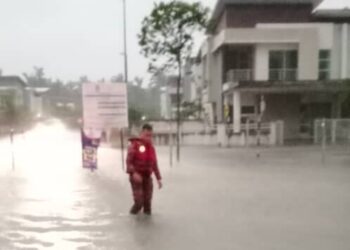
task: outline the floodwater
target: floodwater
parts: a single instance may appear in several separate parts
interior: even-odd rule
[[[155,191],[153,217],[131,216],[127,213],[132,202],[127,175],[122,171],[120,151],[106,147],[99,149],[99,171],[90,172],[81,168],[81,154],[79,132],[67,129],[60,121],[52,121],[38,125],[24,135],[16,135],[13,148],[6,137],[0,141],[0,233],[0,249],[8,250],[15,249],[68,249],[165,250],[191,249],[212,250],[269,250],[274,249],[293,250],[297,249],[318,250],[348,250],[350,245],[350,160],[347,147],[327,152],[326,165],[321,165],[321,155],[318,148],[267,148],[259,150],[261,157],[256,158],[257,149],[237,148],[226,149],[198,147],[194,148],[184,148],[182,163],[170,169],[167,158],[168,148],[159,148],[160,167],[164,178],[164,190]],[[15,158],[15,167],[13,171],[11,155],[13,149]]]

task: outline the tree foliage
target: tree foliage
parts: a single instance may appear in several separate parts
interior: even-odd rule
[[[112,77],[111,80],[112,83],[120,83],[124,82],[124,75],[120,73],[117,75]]]
[[[23,75],[29,85],[29,86],[36,87],[46,87],[51,85],[52,84],[52,80],[48,78],[45,77],[45,72],[43,67],[35,67],[37,66],[33,67],[33,72],[29,74],[25,73],[23,73]]]
[[[199,104],[192,102],[184,102],[183,104],[182,102],[181,117],[184,119],[198,119],[200,118],[200,114],[203,110],[202,106]]]
[[[193,37],[196,32],[200,31],[206,27],[207,21],[208,9],[204,7],[199,3],[189,3],[182,1],[174,1],[167,3],[156,3],[153,10],[150,15],[143,20],[141,32],[139,35],[139,43],[142,49],[142,53],[151,60],[150,69],[155,69],[173,67],[178,67],[179,62],[190,56],[194,41]],[[157,65],[157,62],[162,64],[162,66]]]
[[[134,108],[129,108],[128,113],[129,121],[130,125],[140,125],[142,118],[143,114],[138,110]]]

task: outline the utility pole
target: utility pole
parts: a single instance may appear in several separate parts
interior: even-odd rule
[[[128,60],[127,43],[127,26],[126,9],[126,0],[123,0],[123,17],[124,35],[124,78],[126,83],[128,83]]]
[[[123,17],[124,45],[124,78],[125,84],[128,84],[128,61],[127,42],[127,27],[126,8],[126,0],[123,0]],[[121,128],[120,131],[121,149],[122,167],[123,171],[125,170],[124,155],[124,137],[123,128]]]

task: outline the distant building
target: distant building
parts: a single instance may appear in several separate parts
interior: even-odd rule
[[[50,89],[46,88],[30,87],[23,79],[18,76],[0,76],[0,112],[2,116],[8,107],[9,103],[11,101],[16,109],[21,109],[34,115],[41,116],[43,115],[43,100],[42,96]]]
[[[176,117],[177,105],[177,91],[178,77],[173,75],[165,78],[165,83],[161,90],[161,117],[165,119],[175,119]],[[183,100],[183,95],[184,91],[183,86],[183,81],[181,82],[180,91],[180,100]]]
[[[12,102],[15,108],[18,108],[27,106],[29,100],[29,96],[27,94],[26,89],[27,85],[20,77],[16,76],[0,76],[0,112],[3,113],[7,107],[9,101]]]

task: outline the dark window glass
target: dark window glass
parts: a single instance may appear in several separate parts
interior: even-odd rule
[[[330,58],[330,51],[328,50],[320,50],[319,55],[320,60],[325,59],[325,60],[329,60]]]
[[[319,80],[329,80],[330,78],[331,58],[330,60],[331,54],[332,53],[328,50],[320,50],[319,53]]]
[[[330,66],[330,62],[328,61],[323,61],[323,60],[319,62],[319,69],[322,70],[329,70]]]
[[[330,76],[329,71],[320,71],[319,74],[319,80],[329,80],[330,78]]]
[[[269,79],[272,81],[293,81],[297,80],[298,57],[298,53],[297,50],[286,50],[282,51],[270,51],[269,64]]]
[[[269,68],[272,69],[279,69],[283,68],[283,52],[281,51],[272,51],[270,52],[269,63]]]
[[[253,106],[242,106],[241,111],[242,114],[254,114],[255,112],[255,107]]]
[[[291,50],[293,51],[286,51],[285,54],[285,58],[286,62],[285,64],[285,68],[290,69],[296,69],[298,64],[298,55],[296,50]]]

